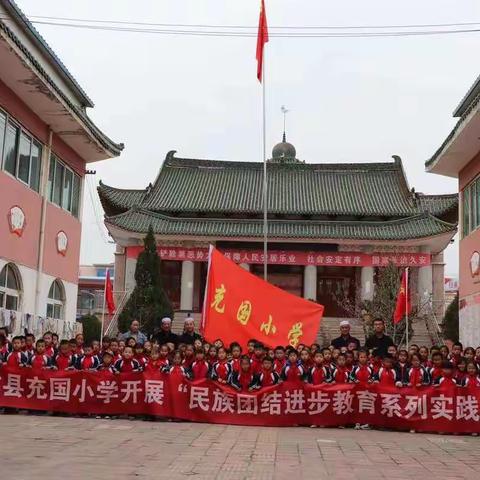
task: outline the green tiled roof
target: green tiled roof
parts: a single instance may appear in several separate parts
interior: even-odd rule
[[[361,221],[312,221],[290,220],[268,220],[268,238],[292,239],[297,238],[322,239],[395,240],[405,240],[433,236],[456,231],[456,225],[446,223],[427,213],[387,222]],[[111,226],[143,234],[147,232],[150,224],[157,235],[186,235],[200,237],[226,237],[230,238],[249,237],[263,237],[263,224],[262,220],[224,218],[220,219],[188,218],[172,217],[162,214],[152,212],[146,209],[136,207],[124,213],[105,219],[107,227]]]
[[[415,195],[410,192],[403,170],[401,162],[398,158],[395,162],[342,164],[268,163],[268,210],[270,214],[291,215],[333,215],[379,217],[403,217],[417,215],[427,211],[436,215],[456,205],[457,196],[431,196]],[[226,214],[255,215],[261,214],[263,210],[262,184],[263,180],[263,164],[256,162],[236,162],[177,158],[171,151],[165,159],[155,183],[144,190],[123,190],[100,184],[99,194],[107,215],[118,214],[136,206],[158,213],[177,214]]]
[[[458,208],[458,194],[432,195],[424,195],[420,194],[417,198],[418,209],[423,212],[427,212],[435,216],[438,216],[450,211]]]

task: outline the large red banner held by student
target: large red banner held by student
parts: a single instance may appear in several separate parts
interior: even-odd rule
[[[270,348],[279,345],[289,345],[296,347],[301,343],[311,344],[315,341],[323,313],[324,307],[291,294],[271,284],[248,272],[223,256],[217,249],[211,249],[202,324],[204,337],[210,341],[220,338],[227,344],[237,341],[244,347],[251,338],[262,342]]]

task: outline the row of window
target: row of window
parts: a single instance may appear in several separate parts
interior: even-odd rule
[[[20,310],[20,304],[22,291],[21,286],[20,273],[14,264],[8,263],[0,272],[0,308],[17,311]],[[59,280],[54,280],[51,285],[48,295],[46,313],[47,317],[61,320],[64,316],[64,310],[65,296],[63,286]]]
[[[60,162],[56,156],[52,153],[50,160],[50,164],[48,181],[47,198],[52,202],[73,214],[77,218],[79,213],[80,191],[80,177]]]
[[[29,186],[38,193],[40,185],[41,157],[42,148],[40,144],[8,118],[4,113],[0,111],[0,159],[3,159],[3,169]]]
[[[480,226],[480,177],[469,184],[462,192],[462,234],[464,238]]]
[[[0,164],[4,170],[24,183],[37,192],[40,190],[42,147],[34,138],[16,124],[7,114],[0,110]],[[79,212],[81,177],[75,173],[61,162],[53,153],[50,160],[47,197],[51,202],[68,211],[78,218]]]

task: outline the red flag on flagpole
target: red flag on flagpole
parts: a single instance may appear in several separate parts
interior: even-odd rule
[[[203,314],[203,336],[211,342],[220,337],[226,345],[237,340],[244,348],[252,337],[272,348],[278,345],[290,345],[295,348],[301,343],[310,344],[315,341],[323,314],[323,306],[296,296],[270,284],[240,267],[212,247],[210,255]]]
[[[408,288],[408,267],[403,271],[400,288],[397,298],[396,306],[393,319],[394,324],[398,324],[402,319],[402,318],[410,313],[411,307]]]
[[[115,311],[115,305],[113,295],[113,287],[110,276],[109,270],[107,269],[106,279],[105,286],[105,303],[106,303],[109,314],[112,315]]]
[[[257,41],[256,55],[257,63],[257,77],[260,82],[262,82],[263,62],[264,45],[269,41],[267,19],[264,0],[261,0],[261,10],[260,12],[259,23]]]

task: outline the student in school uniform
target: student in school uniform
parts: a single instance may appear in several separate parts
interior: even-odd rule
[[[286,357],[285,348],[282,346],[277,346],[274,350],[274,370],[280,377],[285,366],[287,360]]]
[[[473,360],[467,362],[466,371],[466,376],[462,380],[460,384],[463,387],[468,387],[474,389],[480,388],[480,380],[478,368],[476,362]]]
[[[278,384],[280,379],[279,375],[273,370],[273,360],[269,356],[265,356],[262,362],[262,368],[260,373],[256,374],[254,382],[257,389]]]
[[[24,367],[28,366],[28,360],[27,356],[21,349],[21,340],[20,336],[14,336],[11,343],[12,349],[10,352],[8,352],[4,358],[4,362],[7,366],[12,367]]]
[[[192,379],[195,380],[204,379],[209,377],[210,367],[209,363],[205,359],[205,353],[202,349],[198,349],[195,354],[195,360],[192,364],[190,370]]]
[[[95,356],[93,345],[89,344],[84,347],[84,354],[76,358],[76,366],[75,364],[77,370],[90,370],[92,371],[97,370],[100,364],[100,360],[96,354]]]
[[[386,354],[382,361],[382,365],[374,376],[374,383],[377,383],[383,386],[402,386],[401,380],[397,377],[397,373],[394,368],[393,359],[392,354]]]
[[[232,387],[239,391],[251,391],[255,389],[256,385],[256,378],[254,374],[252,369],[250,357],[248,355],[244,355],[241,357],[240,368],[240,372],[233,372],[231,377],[229,383]]]
[[[51,369],[55,368],[53,363],[53,359],[48,355],[46,353],[46,344],[44,340],[40,339],[36,343],[36,350],[34,354],[30,357],[29,362],[29,366],[33,369]]]
[[[122,358],[116,361],[113,366],[114,373],[128,373],[135,372],[133,373],[141,372],[141,367],[137,360],[134,357],[134,352],[133,348],[129,346],[125,346],[122,354]]]
[[[74,363],[74,357],[71,351],[70,346],[68,340],[61,340],[59,346],[59,350],[53,361],[54,364],[57,370],[61,371],[72,370],[75,368]]]
[[[302,381],[306,373],[303,368],[298,359],[298,353],[295,349],[291,349],[288,354],[288,359],[283,369],[281,377],[283,381]]]
[[[313,359],[314,365],[310,369],[306,378],[307,383],[314,385],[319,385],[331,382],[330,381],[331,377],[330,378],[331,371],[323,365],[324,360],[322,352],[319,350],[315,352]]]
[[[433,386],[438,387],[453,387],[457,386],[457,382],[456,382],[454,377],[455,367],[452,362],[445,361],[442,366],[442,375],[434,380]]]
[[[232,370],[227,357],[227,351],[224,347],[220,347],[217,351],[217,361],[213,365],[210,371],[210,377],[211,379],[220,383],[226,384],[230,377]]]
[[[240,365],[242,354],[242,348],[239,343],[233,341],[230,345],[231,358],[229,361],[230,366],[232,371],[239,372],[240,370]]]
[[[344,354],[339,354],[337,358],[336,363],[331,373],[330,379],[330,383],[340,384],[344,384],[349,382],[350,377],[350,373],[346,366],[346,358]]]
[[[425,386],[430,384],[430,376],[427,369],[422,365],[422,357],[417,353],[413,353],[411,356],[411,365],[407,369],[407,373],[405,377],[403,382],[405,386],[412,387],[418,387]]]
[[[353,367],[350,378],[351,382],[365,385],[372,382],[374,373],[373,369],[369,363],[369,359],[368,352],[364,350],[360,350],[358,356],[358,363]]]

